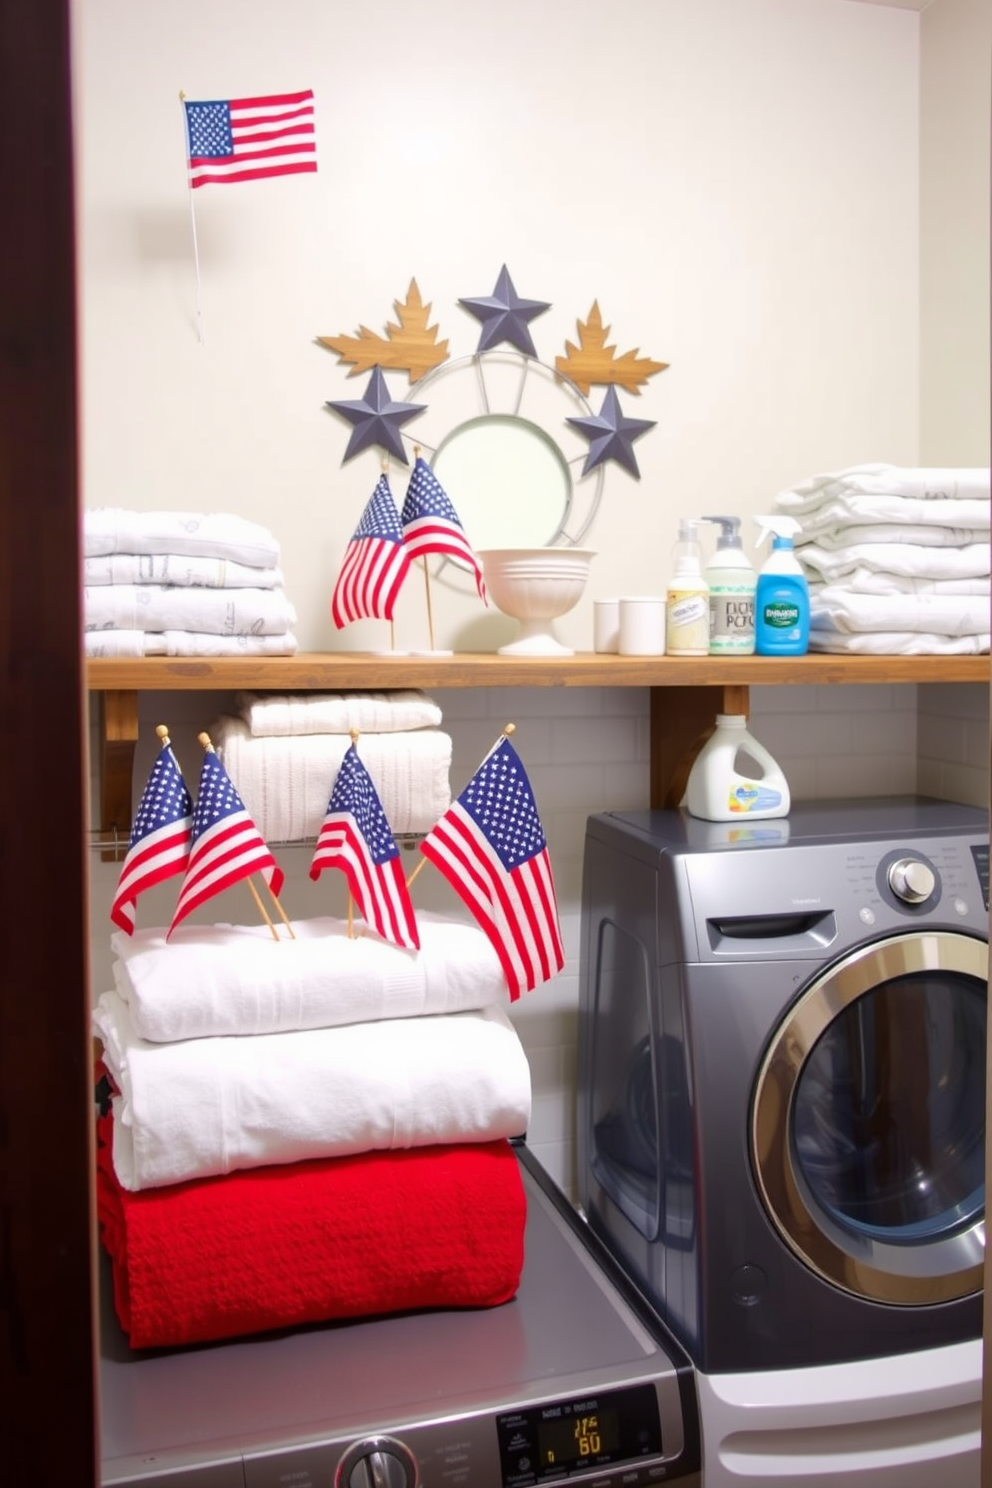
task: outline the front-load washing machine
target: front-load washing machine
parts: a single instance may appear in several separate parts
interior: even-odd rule
[[[938,1470],[946,1487],[977,1483],[981,1370],[989,848],[986,812],[925,798],[796,804],[788,818],[723,824],[697,821],[683,811],[602,814],[588,820],[583,880],[578,1097],[579,1188],[584,1215],[666,1320],[697,1365],[703,1427],[704,1481],[710,1486],[759,1478],[819,1483],[923,1484]]]

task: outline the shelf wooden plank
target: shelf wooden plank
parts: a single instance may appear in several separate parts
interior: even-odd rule
[[[978,682],[990,681],[990,656],[839,656],[812,654],[798,658],[748,657],[724,658],[649,658],[583,653],[561,658],[514,658],[491,653],[457,653],[451,656],[397,657],[355,652],[314,652],[274,658],[92,658],[86,664],[87,685],[91,691],[234,690],[300,691],[398,688],[509,687],[724,687],[728,686]]]

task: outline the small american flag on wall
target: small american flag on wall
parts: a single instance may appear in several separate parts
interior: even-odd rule
[[[190,186],[196,188],[209,184],[227,184],[289,174],[317,171],[315,140],[313,91],[308,89],[299,92],[226,100],[184,101]]]

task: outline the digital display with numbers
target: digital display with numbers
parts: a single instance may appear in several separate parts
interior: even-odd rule
[[[546,1469],[581,1462],[592,1465],[612,1457],[619,1445],[619,1427],[618,1414],[615,1409],[607,1408],[539,1422],[537,1429],[539,1464]]]
[[[640,1385],[506,1413],[496,1418],[505,1488],[529,1488],[621,1463],[634,1463],[662,1457],[662,1443],[657,1394],[652,1385]]]

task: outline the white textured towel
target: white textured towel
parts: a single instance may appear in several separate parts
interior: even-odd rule
[[[184,631],[147,632],[109,628],[84,632],[84,649],[86,657],[195,656],[274,656],[295,654],[299,645],[293,632],[268,636],[239,635],[226,636]]]
[[[114,1097],[113,1163],[122,1186],[133,1191],[255,1167],[364,1152],[459,1142],[481,1142],[524,1134],[531,1114],[530,1072],[521,1041],[502,1007],[447,1015],[352,1024],[342,1027],[244,1037],[225,1037],[152,1044],[135,1036],[127,1006],[115,992],[105,992],[94,1011],[94,1029],[103,1043],[105,1063],[120,1094]]]
[[[849,529],[848,542],[859,541],[854,528],[869,525],[911,526],[926,533],[925,542],[930,542],[929,533],[934,529],[977,534],[970,538],[959,538],[956,544],[981,540],[983,533],[987,541],[990,528],[990,503],[976,498],[935,501],[887,495],[851,495],[834,497],[803,510],[787,509],[800,523],[804,539],[818,538],[821,533],[835,533],[839,529]]]
[[[859,541],[861,529],[853,529],[854,540],[847,545],[828,548],[812,541],[801,548],[800,557],[810,576],[826,582],[845,581],[850,574],[872,571],[898,577],[939,581],[987,578],[992,570],[989,542],[973,543],[960,547],[934,547],[930,545]]]
[[[441,707],[420,690],[395,690],[377,692],[280,695],[240,693],[235,696],[237,708],[253,736],[264,737],[329,733],[349,734],[354,728],[362,734],[404,731],[440,726],[442,719]]]
[[[849,571],[832,586],[809,579],[810,600],[831,588],[840,587],[853,594],[896,595],[931,594],[941,596],[988,596],[992,587],[990,577],[936,579],[932,578],[908,577],[865,567]]]
[[[876,632],[846,633],[830,630],[810,631],[809,651],[840,654],[907,655],[965,655],[988,654],[990,649],[990,634],[955,637],[917,632]]]
[[[113,553],[170,554],[225,558],[256,567],[274,567],[279,563],[280,549],[272,533],[265,527],[234,514],[175,511],[138,511],[115,507],[88,508],[83,514],[83,556],[93,556]]]
[[[282,634],[292,630],[297,618],[295,609],[281,588],[270,589],[246,588],[224,590],[148,584],[95,586],[84,588],[84,628],[89,631],[110,628],[156,632],[176,630],[227,636]]]
[[[815,475],[779,495],[776,504],[780,510],[787,510],[794,515],[813,510],[837,497],[860,495],[905,498],[918,501],[979,500],[988,504],[990,500],[990,468],[899,467],[884,463],[867,463],[839,471]]]
[[[985,634],[991,628],[988,596],[949,596],[934,594],[856,594],[839,584],[815,589],[810,596],[810,632],[823,629],[839,632],[917,632],[954,637]]]
[[[346,921],[329,917],[293,921],[294,941],[280,924],[278,943],[265,925],[179,926],[167,942],[165,928],[137,930],[132,937],[116,931],[111,937],[116,989],[129,1007],[134,1034],[155,1043],[221,1035],[249,1035],[334,1026],[357,1022],[460,1012],[508,1002],[506,979],[490,940],[477,925],[422,910],[417,917],[421,943],[419,952],[403,950],[369,933],[348,938]]]
[[[266,738],[253,737],[245,720],[224,715],[208,731],[226,769],[263,836],[269,843],[316,840],[350,737],[335,733]],[[385,734],[365,734],[359,741],[358,752],[373,781],[394,834],[425,834],[450,806],[451,735],[435,728]]]
[[[270,589],[284,586],[283,571],[277,567],[252,567],[229,559],[169,554],[148,554],[114,553],[83,558],[83,586],[149,584],[219,589],[228,588],[261,588]]]
[[[897,521],[852,524],[844,522],[829,528],[811,527],[796,534],[794,540],[797,550],[809,542],[831,551],[845,551],[855,544],[892,544],[927,547],[965,548],[974,545],[989,546],[990,532],[988,526],[980,528],[958,528]]]

